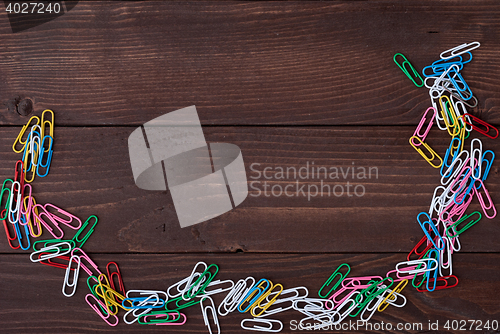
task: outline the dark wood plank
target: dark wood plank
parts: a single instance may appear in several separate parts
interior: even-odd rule
[[[141,124],[168,111],[196,104],[203,124],[417,124],[421,114],[429,105],[428,89],[415,87],[394,64],[392,56],[401,51],[419,70],[437,59],[440,52],[465,42],[480,41],[483,46],[474,52],[474,60],[464,68],[463,75],[480,101],[478,113],[487,121],[499,124],[500,67],[495,57],[499,52],[500,11],[495,0],[468,2],[414,1],[410,4],[391,1],[349,2],[161,2],[157,1],[111,2],[81,1],[68,13],[50,22],[16,34],[12,34],[6,14],[0,17],[0,124],[22,124],[26,120],[7,110],[16,98],[31,98],[36,112],[50,107],[59,113],[59,125]]]
[[[344,195],[338,198],[325,190],[322,196],[306,198],[299,191],[299,196],[288,197],[283,194],[277,197],[250,189],[249,197],[236,209],[204,223],[181,229],[169,193],[140,190],[135,186],[128,156],[127,139],[133,128],[56,128],[53,163],[49,176],[43,179],[37,178],[33,184],[35,197],[42,203],[53,203],[83,218],[95,213],[100,219],[96,232],[87,245],[90,252],[221,252],[241,250],[253,252],[408,252],[423,235],[421,228],[415,221],[417,213],[428,210],[434,189],[439,183],[439,171],[428,165],[408,143],[414,127],[350,127],[324,128],[210,127],[204,129],[207,142],[232,142],[241,148],[249,181],[254,181],[253,187],[263,191],[264,181],[282,188],[299,181],[299,186],[318,185],[318,180],[295,178],[291,173],[288,179],[266,179],[251,169],[263,172],[264,168],[291,167],[298,169],[307,165],[345,168],[354,166],[378,167],[378,178],[348,180],[322,179],[327,184],[333,186],[338,183],[346,187],[346,182],[363,185],[366,192],[362,197]],[[498,252],[499,218],[485,219],[461,237],[465,251]],[[3,179],[13,176],[14,163],[18,157],[10,148],[19,128],[5,128],[0,143],[0,171]],[[449,143],[449,134],[433,129],[427,140],[439,154],[443,154]],[[495,204],[499,202],[498,164],[494,163],[486,183]],[[483,148],[499,152],[499,141],[483,139]],[[0,252],[11,252],[3,235],[0,244]],[[68,235],[72,236],[74,232],[68,229]],[[476,203],[472,208],[479,209]]]
[[[110,261],[116,261],[120,267],[126,289],[155,289],[164,290],[173,283],[189,275],[195,263],[202,261],[216,264],[221,268],[216,278],[236,280],[250,275],[257,279],[266,278],[285,287],[306,286],[312,296],[317,296],[317,291],[337,266],[344,262],[351,264],[351,276],[382,275],[394,268],[394,264],[404,259],[401,254],[362,255],[358,254],[289,255],[269,254],[234,254],[218,255],[212,254],[156,255],[91,254],[98,266],[103,267]],[[90,308],[83,300],[89,289],[85,286],[86,274],[82,272],[75,296],[66,299],[61,292],[64,270],[31,263],[27,257],[22,255],[0,255],[1,269],[0,274],[2,297],[0,301],[0,325],[5,332],[28,333],[44,333],[63,332],[67,333],[112,332],[126,333],[133,332],[157,332],[163,330],[156,327],[124,324],[122,320],[116,328],[108,327]],[[439,321],[441,328],[447,320],[498,320],[500,315],[500,305],[496,291],[500,288],[499,271],[497,264],[500,259],[498,254],[458,254],[454,256],[453,271],[459,278],[459,284],[456,288],[421,294],[409,286],[402,292],[407,298],[407,305],[400,309],[390,307],[374,316],[371,323],[390,323],[395,327],[397,323],[423,323],[423,331],[383,331],[391,333],[404,333],[427,332],[428,321]],[[184,310],[189,320],[184,326],[167,329],[174,333],[207,333],[198,305]],[[222,333],[245,333],[240,327],[240,320],[250,317],[236,312],[220,319]],[[290,320],[301,320],[302,315],[295,311],[288,311],[275,316],[285,324],[284,333],[290,333]],[[224,294],[215,296],[217,306]]]

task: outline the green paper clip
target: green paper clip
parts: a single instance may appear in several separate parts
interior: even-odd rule
[[[403,54],[399,53],[396,53],[393,58],[394,61],[398,66],[406,75],[417,87],[421,87],[424,85],[424,81],[417,70],[416,70],[406,58]],[[396,59],[398,55],[402,57],[404,60],[403,62],[399,63]],[[414,78],[418,78],[420,81],[420,85],[419,83],[418,85]],[[410,75],[410,73],[406,67],[408,67],[411,71],[413,75],[414,76]]]

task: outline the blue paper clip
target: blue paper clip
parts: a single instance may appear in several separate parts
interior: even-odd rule
[[[458,205],[462,204],[465,198],[470,192],[471,191],[474,184],[474,181],[475,179],[471,177],[469,177],[469,180],[471,183],[468,187],[466,191],[462,196],[461,192],[464,187],[465,187],[467,183],[464,183],[458,190],[455,194],[454,197],[454,203]],[[460,196],[461,196],[461,198],[460,202],[457,202],[457,197]]]
[[[487,178],[494,160],[495,159],[495,155],[493,151],[489,150],[487,150],[483,152],[482,159],[482,163],[485,163],[486,161],[486,165],[483,171],[482,179],[483,183],[484,183]],[[486,159],[485,157],[488,152],[492,155],[491,160]],[[481,184],[480,182],[478,187],[474,186],[478,191],[481,187]]]
[[[433,292],[436,288],[439,266],[432,272],[433,284],[432,290],[429,286],[430,281],[431,277],[431,272],[427,272],[427,278],[426,287],[429,292]],[[428,259],[434,258],[431,255],[433,252],[436,253],[435,259],[439,262],[439,253],[436,249],[432,249],[428,251]],[[428,267],[431,265],[430,260],[427,265]],[[444,250],[444,246],[443,244],[443,248]]]
[[[444,167],[449,168],[457,157],[458,155],[456,154],[458,150],[458,147],[453,154],[453,146],[454,148],[453,144],[456,139],[458,142],[458,146],[459,148],[461,144],[461,140],[457,137],[453,137],[451,141],[449,147],[446,152],[443,161],[443,163],[440,170],[440,174],[444,177],[444,173],[443,169],[446,168]],[[449,158],[450,154],[450,152],[452,156],[452,160],[449,165],[447,162]]]
[[[52,147],[53,145],[53,139],[50,135],[46,135],[43,139],[43,140],[41,144],[40,155],[38,159],[37,164],[36,174],[40,177],[44,177],[48,175],[50,167],[53,151]],[[48,151],[44,149],[45,144],[45,140],[48,138],[50,139],[50,143]],[[42,163],[44,155],[46,154],[46,151],[48,154],[46,160],[47,160],[45,164]],[[40,168],[46,168],[46,170],[45,174],[41,175],[40,172]]]
[[[244,313],[249,310],[252,306],[264,293],[271,285],[271,283],[266,279],[260,279],[248,292],[242,300],[238,305],[237,308],[240,313]],[[247,299],[251,298],[253,296],[253,298],[249,301],[248,300],[249,305],[244,309],[242,311],[241,307],[246,301],[247,303]],[[265,288],[260,286],[262,283],[266,283],[266,284]],[[252,295],[256,293],[255,297]]]
[[[27,250],[31,248],[30,238],[29,236],[30,234],[29,229],[27,224],[23,225],[24,229],[24,232],[25,236],[21,236],[21,230],[19,226],[19,222],[18,222],[14,224],[14,225],[16,232],[18,241],[20,246],[23,250]],[[26,239],[27,243],[27,247],[24,247],[22,241],[24,239]],[[25,219],[23,214],[21,218],[26,224],[26,219]]]
[[[438,231],[436,227],[432,221],[430,216],[426,212],[422,212],[418,214],[417,219],[417,220],[419,224],[423,230],[427,238],[433,245],[436,250],[443,250],[444,248],[444,241]],[[428,231],[425,227],[425,224],[428,224],[430,226],[432,230],[439,238],[442,246],[438,247],[435,241],[430,235]],[[422,215],[426,216],[427,221],[421,222],[420,220],[420,216]]]

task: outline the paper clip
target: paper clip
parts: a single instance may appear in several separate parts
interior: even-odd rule
[[[49,128],[49,135],[52,139],[54,136],[54,114],[52,110],[48,109],[47,109],[42,112],[40,127],[41,127],[40,132],[41,138],[43,138],[47,136],[45,132],[45,125],[48,124]],[[45,120],[45,114],[46,112],[51,114],[51,120]],[[48,150],[44,151],[48,153]]]
[[[3,220],[4,227],[8,241],[9,245],[12,249],[19,249],[20,247],[19,243],[17,246],[16,246],[12,244],[12,241],[18,240],[18,239],[15,227],[14,225],[9,223],[5,220]],[[11,226],[14,230],[13,234],[15,235],[13,236],[11,236],[11,234],[9,230],[9,226]],[[4,209],[2,212],[2,217],[4,214],[6,215],[7,210]]]
[[[431,292],[435,290],[437,281],[437,277],[439,269],[439,265],[435,270],[426,273],[427,283],[426,281],[426,286],[427,290]],[[429,250],[427,254],[428,254],[429,258],[427,258],[428,262],[430,260],[434,260],[438,262],[440,257],[439,253],[436,249],[432,249],[430,250]],[[432,283],[432,288],[430,288],[431,281],[431,276],[432,274],[434,279]],[[435,254],[435,258],[432,257],[432,254]]]
[[[82,265],[81,265],[84,270],[89,276],[93,276],[97,277],[104,274],[98,269],[98,267],[90,258],[81,248],[76,247],[71,250],[71,255],[73,256],[77,252],[81,252],[80,259],[85,260],[86,260],[89,266],[87,266],[82,263]],[[94,276],[90,268],[92,268],[99,274]],[[99,280],[95,282],[99,283]]]
[[[203,296],[208,296],[221,293],[227,291],[231,290],[234,286],[234,281],[230,280],[217,280],[209,283],[205,289],[203,294],[199,295],[200,297]],[[223,285],[225,284],[229,284],[229,286],[224,288],[219,288],[211,290],[207,290],[211,287],[213,288],[215,286]]]
[[[75,243],[80,243],[79,248],[83,247],[83,246],[94,231],[95,227],[98,222],[98,218],[94,215],[91,215],[83,224],[72,239]],[[94,217],[95,221],[87,233],[83,238],[79,238],[80,235],[85,229],[89,224],[89,221]]]
[[[272,319],[243,319],[241,322],[241,326],[243,329],[256,331],[269,332],[276,333],[281,331],[283,328],[283,324],[281,321]],[[247,323],[250,325],[252,326],[248,326]]]
[[[410,275],[411,274],[416,274],[420,273],[434,270],[438,268],[438,264],[436,260],[435,263],[435,267],[432,267],[428,268],[427,265],[426,259],[420,259],[416,260],[412,260],[408,261],[400,262],[396,265],[396,269],[398,273],[402,273]],[[402,265],[407,265],[407,270],[400,269],[401,264]],[[419,268],[420,265],[423,265],[423,268]]]
[[[477,182],[481,185],[478,187],[474,187],[474,192],[476,195],[482,208],[484,213],[487,218],[491,219],[495,217],[497,213],[494,205],[487,189],[486,189],[482,180],[475,180],[474,183]],[[485,194],[489,204],[487,207],[485,204],[484,199],[480,191],[481,188]],[[490,215],[488,214],[488,210],[490,210],[491,208],[494,212]]]
[[[379,305],[377,309],[378,309],[379,312],[383,312],[389,305],[389,304],[394,302],[396,300],[395,295],[398,295],[402,297],[404,301],[402,305],[399,305],[391,304],[397,307],[401,307],[405,305],[406,303],[406,298],[404,298],[404,296],[398,294],[406,287],[409,281],[407,280],[409,279],[405,279],[401,281],[400,281],[398,285],[387,295]]]
[[[8,209],[7,212],[8,212],[9,222],[13,224],[17,223],[19,220],[21,203],[22,201],[22,193],[20,183],[17,181],[13,181],[12,184],[10,192]],[[17,213],[16,217],[13,215]],[[14,208],[13,206],[14,203]]]
[[[14,224],[14,228],[15,228],[18,241],[19,245],[21,249],[26,250],[30,249],[31,246],[30,241],[29,235],[30,235],[28,227],[24,224],[22,224],[22,225],[25,232],[24,238],[23,235],[22,237],[20,225],[22,220],[21,219],[18,223]],[[25,248],[23,245],[22,240],[25,239],[27,243],[27,245]]]
[[[196,271],[198,267],[199,266],[203,267],[203,273],[207,268],[207,264],[201,261],[196,264],[195,265],[193,269],[191,274],[188,279],[185,287],[182,291],[181,296],[184,296],[188,291],[188,290],[194,286],[193,281],[194,280]],[[199,273],[198,280],[202,280],[199,278],[201,277],[201,273]]]
[[[438,261],[440,265],[439,268],[439,276],[446,276],[443,273],[442,269],[449,269],[450,273],[449,274],[450,276],[452,273],[452,256],[453,250],[451,246],[451,242],[449,238],[443,236],[443,240],[447,243],[446,244],[443,250],[439,251],[439,261]],[[445,262],[445,251],[447,255],[447,262]]]
[[[11,192],[12,184],[10,189],[6,185],[7,181],[13,183],[14,181],[10,179],[5,179],[7,180],[4,180],[0,194],[0,211],[5,210],[6,212],[4,217],[0,217],[0,220],[5,220],[8,216],[7,212],[9,207],[10,201]],[[1,204],[4,203],[4,195],[5,191],[7,194],[7,199],[5,200],[5,204]]]
[[[185,301],[181,296],[176,298],[166,301],[165,306],[166,311],[171,312],[173,312],[179,310],[196,305],[196,304],[200,303],[201,299],[197,300],[193,299],[188,301]],[[176,308],[170,309],[172,308],[168,308],[168,304],[174,303],[175,307]]]
[[[270,281],[271,286],[265,293],[261,295],[252,306],[250,310],[251,315],[255,317],[258,317],[262,315],[276,300],[283,290],[283,286],[280,284],[273,285]],[[277,286],[279,290],[275,292],[275,295],[264,305],[262,305],[262,301],[271,294]],[[256,314],[255,310],[260,308],[262,311]]]
[[[385,277],[381,281],[377,281],[373,282],[370,286],[362,290],[355,298],[355,306],[360,309],[354,314],[349,313],[349,316],[353,317],[357,316],[370,301],[383,293],[392,286],[394,280],[390,277]],[[383,284],[386,280],[390,282],[388,285]]]
[[[240,313],[244,313],[248,311],[259,299],[272,285],[272,282],[266,279],[260,279],[249,291],[242,300],[239,304],[237,308]],[[248,306],[242,310],[242,306],[246,302],[248,302]]]
[[[476,117],[471,114],[467,114],[467,116],[479,124],[485,127],[485,129],[484,130],[475,125],[468,121],[467,120],[466,115],[459,116],[461,117],[466,124],[472,126],[473,130],[475,130],[480,133],[488,137],[488,138],[495,139],[498,137],[499,133],[498,129],[490,124]],[[489,134],[492,129],[495,134],[493,136]]]
[[[453,137],[459,134],[460,129],[458,126],[458,121],[456,115],[456,113],[450,100],[448,96],[444,95],[439,98],[439,100],[441,107],[440,111],[444,120],[444,122],[447,128],[448,133]],[[450,124],[449,118],[451,118],[452,122]],[[453,131],[452,133],[450,130],[451,128]],[[443,101],[446,100],[448,101]]]
[[[335,270],[331,276],[327,279],[318,292],[318,295],[322,298],[327,298],[331,293],[337,289],[337,288],[347,276],[350,272],[351,269],[349,265],[345,263],[343,263]],[[325,294],[324,295],[321,293],[323,289],[327,286],[331,284],[331,283],[338,275],[338,280],[329,291]],[[347,269],[347,270],[345,274],[340,273],[339,271],[344,265]]]
[[[38,163],[36,169],[36,174],[40,177],[44,177],[48,175],[51,163],[53,152],[52,145],[53,147],[53,139],[52,137],[47,135],[48,136],[43,137],[43,139],[41,143],[40,155],[38,159]],[[48,138],[50,141],[49,147],[47,151],[46,152],[44,148],[45,144],[45,140]],[[40,173],[41,168],[46,168],[46,170],[44,174]],[[43,160],[45,153],[47,153],[46,161],[47,162],[43,163]]]
[[[447,289],[455,287],[458,285],[458,280],[457,276],[453,275],[451,275],[447,276],[437,277],[437,279],[431,278],[430,281],[434,284],[433,280],[434,281],[436,281],[436,286],[434,290],[436,291],[439,290]],[[425,292],[429,290],[425,289],[423,289],[417,288],[417,291],[421,292]],[[454,279],[456,283],[452,284],[449,284],[449,279]],[[438,282],[444,282],[444,285],[437,285]]]
[[[483,184],[487,178],[493,162],[495,158],[495,153],[490,150],[486,150],[483,154],[481,160],[483,165],[485,163],[487,164],[483,170],[482,177]],[[486,154],[487,154],[490,153],[491,155],[491,159],[489,160],[485,158]],[[481,184],[480,183],[478,188],[477,186],[476,189],[480,189],[481,188]]]
[[[163,311],[161,312],[152,312],[142,316],[143,320],[139,317],[138,323],[145,325],[181,325],[185,324],[187,319],[186,315],[177,311],[169,313]],[[153,317],[156,319],[148,321],[148,317]],[[183,322],[176,322],[182,318],[183,318]],[[168,317],[165,319],[157,319],[161,317]],[[173,318],[169,319],[170,316],[173,316]]]
[[[250,276],[245,279],[240,279],[229,292],[220,304],[219,303],[218,312],[220,316],[225,316],[231,312],[235,311],[237,307],[241,301],[243,297],[245,297],[250,290],[255,284],[255,279]],[[247,284],[247,280],[252,282]],[[225,310],[220,310],[223,308]]]
[[[44,260],[39,261],[39,263],[57,268],[65,269],[68,268],[68,264],[61,263],[53,261],[55,259],[63,260],[69,263],[70,257],[68,256],[56,256],[58,257],[51,258]],[[39,253],[39,258],[44,255],[50,254],[48,253]],[[70,270],[75,270],[74,268],[70,267]]]
[[[469,43],[465,43],[444,51],[440,54],[440,58],[445,59],[449,59],[463,54],[471,51],[479,47],[480,47],[480,43],[476,41],[475,42]],[[447,56],[446,53],[450,53]]]
[[[36,116],[32,116],[29,120],[27,124],[23,126],[12,146],[13,150],[15,153],[19,153],[23,152],[27,143],[27,140],[23,141],[22,142],[22,138],[26,132],[26,131],[30,126],[32,120],[35,119],[36,121],[37,122],[33,125],[37,125],[40,123],[40,119]],[[19,150],[16,149],[17,142],[18,143],[24,146]]]
[[[101,307],[104,307],[104,304],[92,294],[87,294],[85,298],[90,307],[109,325],[111,326],[115,326],[117,325],[119,321],[117,316],[115,315],[110,315],[109,313],[106,315],[99,311],[100,310],[89,301],[89,297],[93,298]],[[115,319],[116,319],[116,323],[112,323],[107,320],[110,316]]]
[[[185,289],[187,290],[185,287],[183,288],[180,287],[184,284],[186,284],[187,286],[188,280],[192,277],[190,276],[187,277],[173,284],[169,287],[167,289],[167,295],[171,298],[173,298],[180,297]],[[194,273],[193,275],[193,279],[200,276],[202,274],[198,273]],[[175,293],[171,292],[172,289],[176,289],[178,291]]]
[[[65,276],[62,289],[62,293],[67,297],[69,297],[73,296],[76,291],[81,263],[80,257],[78,256],[73,255],[70,259],[68,265],[66,269]],[[77,266],[75,270],[74,268],[72,282],[69,282],[69,278],[73,261],[76,259]],[[66,287],[68,287],[73,288],[71,292],[70,293],[66,293]]]
[[[424,141],[431,128],[433,124],[434,119],[436,115],[437,111],[434,107],[429,107],[424,113],[413,135],[419,137],[423,141]],[[425,123],[427,114],[431,109],[434,111],[432,117],[429,118],[429,122],[426,129],[424,133],[422,135],[420,132]],[[418,146],[422,144],[413,142],[413,146]]]
[[[127,311],[123,318],[124,322],[128,324],[131,324],[139,320],[140,317],[148,314],[155,308],[161,308],[165,304],[165,300],[160,300],[157,293],[144,298],[140,298],[138,305],[133,305],[134,307]],[[132,314],[135,318],[131,321],[127,320],[128,314]],[[129,298],[124,298],[121,305],[125,308],[124,303],[126,301],[131,302]],[[152,301],[153,298],[156,298],[156,302]],[[137,312],[141,312],[138,315]]]
[[[168,298],[168,296],[165,292],[161,291],[147,290],[129,290],[126,294],[126,298],[122,300],[122,305],[124,308],[137,309],[149,309],[160,308],[164,306]],[[132,297],[130,296],[135,293],[139,293],[140,297]],[[160,299],[159,294],[164,295],[164,299]],[[125,306],[126,301],[132,305],[130,306]],[[153,298],[157,299],[154,301],[151,299]],[[134,314],[136,317],[140,316]]]
[[[110,280],[110,285],[112,289],[122,294],[123,295],[126,293],[123,282],[122,278],[121,273],[118,266],[115,262],[109,262],[106,267],[107,272],[109,280]],[[114,276],[116,276],[118,281],[118,290],[116,287],[114,279]],[[112,273],[110,270],[110,265],[114,265],[116,269]],[[115,299],[118,301],[116,297]]]
[[[45,247],[38,251],[33,252],[30,256],[30,260],[33,262],[38,262],[63,255],[65,255],[71,252],[71,245],[67,242],[60,242],[60,243]],[[46,255],[39,256],[40,252],[41,253],[46,253]],[[35,255],[39,257],[34,258]]]
[[[72,229],[76,230],[79,229],[82,224],[81,220],[77,217],[58,207],[52,204],[48,203],[44,206],[45,211],[50,214],[53,220],[65,225]],[[50,212],[48,208],[51,208],[56,210],[58,214],[62,215],[60,216],[59,216]],[[78,221],[78,226],[73,226],[70,224],[74,221]],[[64,220],[64,216],[68,218]]]
[[[42,232],[41,223],[36,217],[39,213],[37,208],[33,207],[36,206],[36,202],[33,196],[30,197],[26,197],[23,202],[24,207],[28,214],[26,215],[26,219],[27,223],[31,236],[35,238],[41,236]],[[34,228],[35,225],[38,229],[38,233],[35,233]],[[28,200],[30,204],[26,204],[26,200]],[[29,212],[28,210],[29,207]]]
[[[449,226],[446,230],[446,235],[450,238],[454,238],[458,236],[470,228],[479,221],[481,220],[481,213],[478,211],[474,211],[474,212],[468,215],[463,217],[455,223]],[[475,214],[476,214],[480,217],[477,220],[471,219],[464,227],[457,231],[452,235],[451,236],[449,230],[454,229],[456,230],[457,226],[461,224],[467,220]]]
[[[428,144],[424,142],[419,138],[415,136],[412,136],[409,141],[411,145],[432,167],[437,168],[441,167],[443,161],[439,155],[433,150],[431,148]],[[413,144],[413,140],[416,140],[420,142],[420,146],[421,145],[426,148],[429,153],[431,153],[431,157],[427,157],[419,147],[415,146]],[[436,165],[432,163],[436,158],[440,161],[439,165]]]
[[[203,317],[205,325],[206,325],[210,334],[212,334],[213,333],[209,318],[206,311],[210,310],[212,314],[213,322],[214,323],[216,328],[217,328],[217,333],[220,334],[220,327],[214,302],[212,298],[210,297],[205,297],[201,300],[200,304]],[[203,301],[205,300],[208,299],[210,303],[210,305],[205,306],[203,305]]]
[[[470,155],[471,157],[470,161],[470,165],[472,169],[471,177],[476,180],[480,178],[481,177],[482,159],[482,143],[480,139],[474,138],[471,142],[471,151]],[[479,148],[474,148],[474,144],[475,142],[479,143]],[[474,163],[475,160],[477,160],[477,168],[475,168]],[[478,157],[476,159],[476,152],[478,153]]]
[[[428,239],[433,245],[437,250],[442,250],[444,246],[440,248],[439,248],[434,240],[430,235],[428,230],[425,227],[426,223],[428,225],[435,234],[435,235],[439,237],[440,242],[441,241],[442,245],[444,242],[435,225],[433,224],[431,219],[429,215],[425,212],[421,212],[417,217],[418,222]],[[420,219],[421,215],[424,215],[426,219],[423,223]]]
[[[469,160],[469,155],[468,151],[464,150],[457,155],[453,158],[452,162],[448,167],[445,172],[443,172],[444,162],[441,168],[441,176],[442,174],[441,183],[443,186],[448,185],[450,181],[455,179],[465,165],[465,162]],[[445,159],[448,157],[449,148],[446,153]],[[455,138],[452,141],[456,139],[460,142],[460,139]],[[466,156],[462,158],[462,155]]]
[[[215,276],[218,272],[219,268],[216,264],[210,264],[204,271],[200,276],[189,288],[186,293],[182,293],[182,298],[186,301],[195,297],[200,294],[204,293],[205,289],[212,281]],[[215,272],[211,274],[210,270],[212,267],[215,268]]]
[[[45,207],[39,204],[37,204],[33,206],[33,211],[35,218],[37,218],[40,222],[48,231],[51,234],[57,239],[61,239],[64,235],[64,231],[60,228],[57,222],[55,221],[50,213],[46,211]],[[56,235],[54,232],[53,228],[50,227],[49,222],[56,228],[60,232],[60,236]],[[40,209],[41,211],[38,215],[34,210],[36,209]],[[43,220],[42,218],[43,216],[47,217],[49,221],[50,222]]]
[[[394,61],[403,72],[417,87],[421,87],[424,85],[424,81],[418,72],[406,58],[403,54],[399,53],[396,53],[393,57]],[[397,56],[401,56],[404,60],[400,63],[396,60]],[[420,83],[416,84],[418,83],[414,80],[419,78]],[[409,70],[411,70],[411,75]]]

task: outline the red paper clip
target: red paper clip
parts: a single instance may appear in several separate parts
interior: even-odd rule
[[[437,282],[436,288],[432,291],[447,289],[455,287],[458,285],[458,280],[457,276],[453,275],[438,277]],[[449,285],[449,278],[453,278],[456,280],[454,285]],[[425,287],[424,289],[417,288],[417,291],[421,292],[425,292],[428,291]],[[430,278],[429,284],[434,283],[434,278]],[[444,282],[444,285],[439,285],[439,282]]]
[[[126,291],[125,291],[121,273],[118,266],[115,262],[109,262],[106,267],[107,272],[110,283],[111,288],[116,291],[123,295],[125,295]],[[113,278],[113,276],[117,276],[118,281],[119,289],[116,289],[115,282]],[[116,269],[115,271],[111,272],[109,267],[111,266],[109,265],[115,265]],[[118,300],[118,296],[114,295],[117,302],[121,302]]]
[[[494,139],[498,137],[499,133],[498,129],[486,122],[470,114],[468,114],[464,115],[462,115],[458,118],[463,118],[463,120],[466,124],[471,125],[473,129],[486,136],[492,139]],[[487,128],[484,130],[468,122],[466,118],[465,118],[466,115],[473,119],[474,120],[479,124],[484,126]],[[489,135],[489,133],[492,128],[496,134],[493,136]]]

